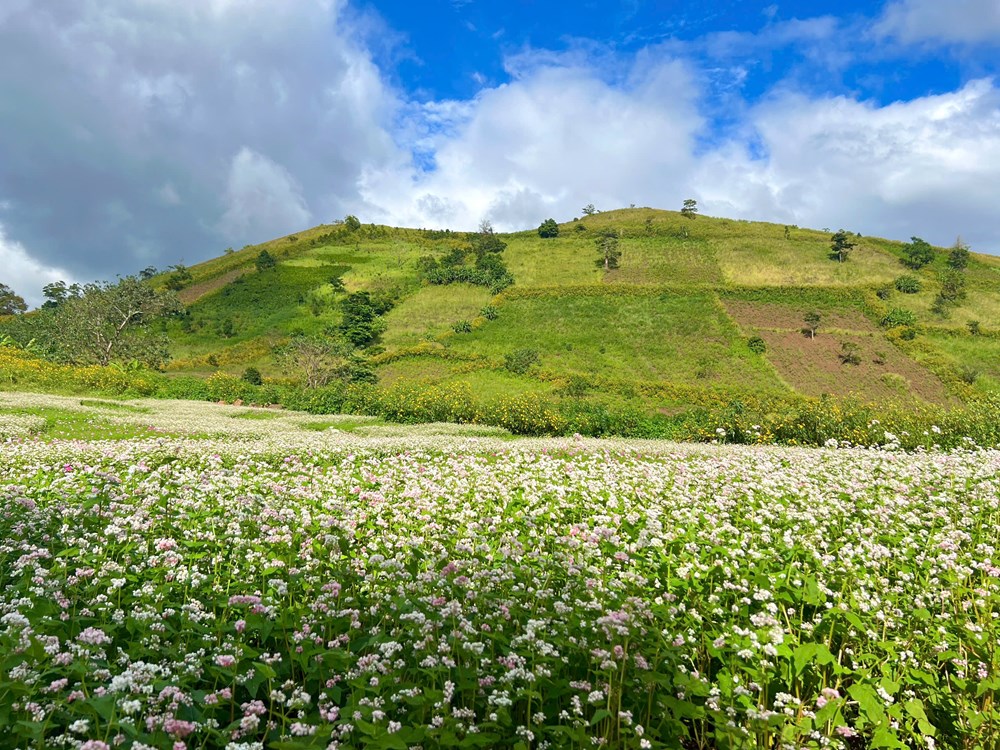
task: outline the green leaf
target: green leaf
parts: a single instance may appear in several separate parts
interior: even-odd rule
[[[906,748],[906,745],[899,740],[889,725],[884,723],[879,726],[872,735],[870,746],[872,748]]]
[[[598,709],[590,721],[590,726],[594,726],[605,719],[611,717],[611,712],[605,709]]]
[[[881,722],[885,715],[884,708],[879,697],[875,691],[870,685],[860,683],[848,687],[848,693],[853,700],[857,701],[860,711],[867,719],[873,723]]]

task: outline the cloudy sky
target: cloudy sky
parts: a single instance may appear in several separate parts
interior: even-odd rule
[[[758,219],[907,239],[913,234],[946,246],[960,234],[976,251],[1000,253],[1000,0],[812,0],[783,4],[737,2],[493,0],[5,0],[0,5],[0,279],[37,305],[42,285],[57,279],[88,281],[181,262],[189,265],[238,247],[355,213],[363,222],[470,230],[487,217],[502,231],[531,227],[548,217],[569,221],[588,202],[604,210],[633,204],[675,209],[691,196],[708,215]]]

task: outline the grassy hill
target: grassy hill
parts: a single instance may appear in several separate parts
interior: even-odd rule
[[[500,236],[507,246],[501,256],[515,283],[497,294],[472,283],[430,284],[421,269],[469,245],[470,234],[374,226],[325,225],[229,253],[191,268],[191,279],[180,292],[188,316],[169,324],[174,356],[169,372],[205,375],[220,371],[238,375],[251,365],[272,379],[284,376],[273,350],[294,335],[330,335],[342,323],[341,301],[351,292],[365,291],[391,302],[379,340],[362,352],[381,384],[467,385],[477,395],[529,393],[598,404],[632,404],[650,412],[670,413],[714,395],[855,395],[864,400],[950,405],[1000,390],[1000,258],[973,253],[962,275],[966,294],[942,313],[932,309],[947,270],[947,250],[937,248],[932,263],[916,271],[903,266],[904,244],[870,237],[851,237],[857,245],[844,264],[830,259],[830,232],[702,216],[692,220],[676,212],[640,208],[610,211],[561,224],[558,238],[542,239],[534,230]],[[595,239],[607,230],[618,233],[622,259],[617,270],[598,268]],[[905,295],[892,285],[903,274],[917,278],[921,291]],[[804,316],[812,310],[821,316],[815,338],[803,333]],[[258,271],[256,260],[263,249],[277,261],[275,267]],[[755,336],[765,342],[763,352],[748,344]],[[905,325],[885,324],[892,310]]]

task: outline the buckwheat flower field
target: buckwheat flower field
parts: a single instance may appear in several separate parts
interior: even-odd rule
[[[424,748],[994,748],[1000,745],[1000,451],[908,453],[877,450],[817,450],[577,440],[539,441],[436,434],[374,436],[292,429],[293,416],[238,421],[243,430],[219,439],[221,406],[201,423],[193,416],[169,424],[208,435],[111,441],[9,439],[0,451],[0,748],[165,749]]]

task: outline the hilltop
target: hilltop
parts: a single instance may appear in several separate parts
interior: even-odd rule
[[[289,375],[273,353],[294,336],[329,336],[344,327],[343,300],[352,293],[367,292],[382,308],[373,325],[382,333],[360,352],[378,384],[466,385],[479,397],[516,393],[607,404],[640,404],[644,410],[665,413],[718,397],[854,395],[865,401],[896,401],[948,405],[1000,390],[1000,270],[1000,258],[971,252],[965,270],[950,273],[947,248],[934,248],[930,262],[918,269],[906,267],[907,244],[850,234],[854,246],[844,263],[830,258],[831,231],[704,216],[689,219],[678,212],[637,208],[603,212],[558,224],[558,236],[544,239],[534,230],[496,236],[507,246],[499,255],[514,281],[507,288],[463,282],[436,284],[428,266],[443,267],[476,240],[475,233],[395,228],[350,222],[320,226],[225,254],[192,267],[177,286],[188,313],[168,326],[174,358],[168,371],[206,376],[219,371],[240,375],[250,366],[275,379]],[[609,231],[617,235],[620,258],[617,269],[597,267],[597,239]],[[961,274],[962,295],[936,312],[933,305],[949,275]],[[820,315],[814,337],[806,330],[807,313]],[[274,263],[259,269],[262,250]]]

